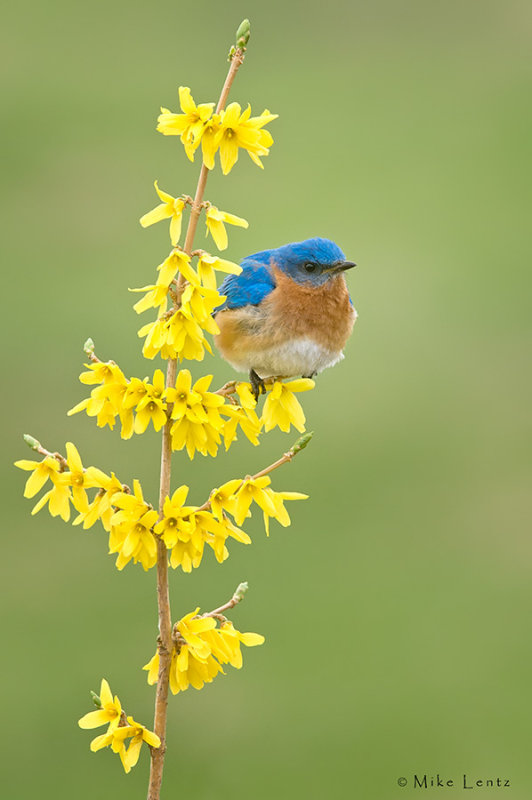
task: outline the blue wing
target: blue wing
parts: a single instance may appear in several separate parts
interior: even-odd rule
[[[223,305],[217,307],[216,312],[227,309],[233,309],[248,305],[258,305],[274,289],[276,285],[267,265],[249,257],[242,260],[241,264],[243,271],[238,275],[228,275],[224,280],[219,288],[219,293],[227,298]]]

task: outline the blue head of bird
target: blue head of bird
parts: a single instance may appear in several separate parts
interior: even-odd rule
[[[324,238],[316,237],[300,242],[291,243],[272,250],[263,251],[247,257],[244,261],[259,262],[267,265],[272,262],[291,279],[297,283],[320,287],[344,271],[356,265],[352,261],[347,261],[343,252],[333,241]]]

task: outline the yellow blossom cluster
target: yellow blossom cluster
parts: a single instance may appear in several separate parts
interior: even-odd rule
[[[241,645],[254,646],[262,644],[265,640],[262,635],[250,632],[242,633],[236,630],[231,622],[222,617],[221,626],[217,627],[217,619],[208,615],[200,616],[198,607],[180,620],[175,626],[175,644],[172,654],[170,670],[170,689],[174,695],[192,686],[199,690],[219,673],[225,674],[222,665],[229,663],[239,670],[243,663],[241,649]],[[151,685],[156,684],[159,665],[159,656],[157,652],[143,668],[148,671],[147,682]]]
[[[98,426],[113,428],[117,417],[121,423],[121,436],[126,439],[146,431],[151,422],[155,430],[159,431],[168,419],[172,420],[171,434],[173,451],[185,449],[192,460],[196,452],[215,457],[222,439],[227,450],[236,439],[238,428],[256,446],[262,427],[268,432],[277,426],[287,433],[293,425],[299,432],[305,431],[305,415],[294,393],[312,389],[315,383],[308,378],[284,382],[276,381],[266,386],[269,390],[260,420],[256,412],[256,402],[249,383],[239,382],[234,386],[239,402],[228,401],[219,393],[209,391],[213,376],[204,376],[192,384],[192,376],[188,369],[179,370],[175,386],[166,388],[163,372],[156,369],[151,382],[133,377],[128,380],[120,368],[113,362],[98,362],[87,365],[87,371],[80,375],[80,382],[90,385],[97,384],[89,397],[80,402],[67,413],[71,415],[84,410],[90,416],[96,417]]]
[[[102,678],[99,698],[94,698],[99,706],[98,710],[87,713],[77,722],[82,729],[92,729],[108,723],[107,732],[94,738],[90,746],[91,751],[95,752],[105,747],[110,747],[113,752],[119,755],[126,774],[137,764],[143,742],[154,748],[159,748],[161,743],[159,737],[143,725],[137,722],[130,716],[125,716],[118,696],[113,697],[108,682]],[[126,742],[129,738],[129,744],[126,748]]]
[[[251,117],[251,108],[242,111],[241,106],[235,102],[229,104],[225,110],[218,113],[214,112],[214,103],[195,104],[189,88],[180,86],[179,91],[179,99],[182,113],[174,113],[162,106],[158,120],[157,130],[165,135],[180,136],[188,158],[192,161],[197,150],[201,143],[203,162],[208,169],[213,169],[215,164],[215,155],[219,151],[221,168],[224,175],[229,173],[238,159],[239,150],[245,149],[255,164],[262,168],[261,157],[268,155],[273,139],[264,126],[278,117],[265,109],[260,116]]]
[[[201,563],[205,545],[210,546],[220,564],[228,557],[226,542],[229,537],[243,544],[249,544],[252,539],[239,527],[249,515],[253,501],[262,509],[266,532],[269,536],[269,519],[274,518],[285,528],[292,523],[284,504],[290,500],[306,499],[307,495],[295,492],[276,492],[270,487],[271,480],[267,474],[256,478],[234,479],[212,490],[209,500],[202,507],[185,505],[189,487],[181,486],[171,496],[165,499],[162,518],[154,527],[154,532],[159,535],[170,552],[170,565],[174,568],[181,567],[184,572],[189,572]]]
[[[117,553],[116,568],[121,570],[131,561],[141,564],[145,571],[156,565],[157,557],[157,544],[152,529],[158,517],[157,511],[148,503],[144,499],[142,490],[139,480],[134,480],[133,484],[134,488],[133,492],[120,492],[114,495],[113,504],[115,511],[110,519],[109,530],[109,554]]]
[[[156,541],[152,530],[158,515],[151,505],[144,500],[139,480],[135,480],[133,493],[117,479],[113,472],[110,477],[97,467],[84,468],[78,451],[74,444],[68,442],[66,446],[67,458],[49,454],[41,462],[26,460],[16,461],[15,465],[32,473],[27,481],[24,493],[25,497],[33,497],[50,478],[53,487],[42,496],[32,510],[33,515],[47,504],[52,516],[61,516],[65,522],[70,520],[71,504],[78,513],[73,525],[83,524],[83,528],[89,529],[98,519],[109,534],[109,552],[118,554],[116,565],[120,570],[132,560],[143,565],[145,571],[156,564]],[[91,501],[87,494],[88,489],[98,489]]]
[[[139,337],[146,337],[142,355],[152,360],[158,353],[163,358],[203,360],[206,351],[213,353],[204,333],[217,334],[219,330],[212,316],[214,310],[226,299],[217,292],[216,271],[233,274],[240,274],[241,266],[201,251],[196,270],[191,266],[191,257],[175,247],[170,254],[158,267],[159,275],[155,284],[131,290],[146,293],[134,306],[138,314],[150,308],[158,308],[158,316],[155,321],[144,326],[138,332]],[[210,230],[216,242],[228,241],[222,219],[228,221],[241,219],[210,206],[209,211],[214,210],[216,218],[212,217]],[[185,282],[184,288],[178,284],[176,277],[178,271]],[[168,311],[168,297],[172,302]]]
[[[187,203],[191,202],[187,196],[175,197],[160,189],[156,180],[154,186],[161,203],[140,218],[140,223],[143,227],[147,227],[165,219],[170,219],[170,238],[173,246],[177,247],[181,234],[183,212]],[[247,228],[249,223],[244,219],[228,212],[222,211],[207,201],[202,204],[206,209],[206,236],[210,234],[219,250],[225,250],[228,245],[228,239],[225,224]],[[189,257],[181,251],[179,251],[183,260],[191,261]],[[181,270],[188,281],[186,274]]]
[[[65,521],[69,521],[71,513],[71,504],[79,514],[73,524],[79,524],[82,520],[86,528],[91,526],[99,518],[105,523],[112,515],[112,499],[117,491],[122,491],[122,485],[113,473],[109,476],[99,469],[92,466],[84,468],[78,450],[72,442],[66,442],[67,459],[48,454],[41,462],[23,459],[15,462],[15,466],[32,473],[26,482],[24,496],[28,498],[34,497],[44,486],[49,479],[53,485],[38,501],[31,512],[33,516],[47,504],[51,516],[59,516]],[[90,503],[87,490],[97,488],[98,492]]]
[[[315,384],[312,379],[303,378],[284,382],[276,381],[269,386],[270,390],[265,401],[261,418],[261,423],[267,432],[278,426],[283,432],[289,432],[291,424],[301,433],[305,431],[305,416],[302,408],[294,393],[298,392],[307,391],[313,388]]]
[[[71,504],[78,513],[72,523],[88,530],[98,519],[109,535],[109,554],[117,554],[116,567],[121,571],[129,562],[140,563],[146,571],[157,563],[157,537],[161,538],[169,552],[170,566],[188,572],[200,565],[206,545],[211,548],[220,564],[228,557],[227,542],[229,538],[248,545],[252,540],[240,527],[249,514],[253,502],[262,510],[266,531],[269,535],[269,519],[274,518],[284,527],[290,526],[290,518],[284,504],[289,500],[305,499],[307,495],[294,492],[275,492],[270,485],[271,481],[268,475],[231,480],[212,491],[208,501],[201,506],[186,505],[189,487],[181,486],[165,499],[161,518],[149,502],[144,499],[141,483],[135,478],[132,491],[121,483],[113,472],[110,476],[94,466],[84,468],[78,451],[74,444],[67,442],[66,447],[67,457],[49,454],[41,461],[20,460],[15,466],[31,472],[24,491],[25,497],[34,497],[50,479],[53,487],[41,497],[33,509],[33,515],[47,504],[52,516],[60,516],[67,522],[71,517]],[[91,500],[86,493],[89,489],[97,490]],[[183,399],[175,399],[178,408]]]
[[[88,416],[96,416],[98,427],[108,426],[113,429],[117,415],[121,423],[121,437],[128,440],[134,433],[143,434],[151,421],[155,430],[159,431],[166,422],[165,381],[163,372],[158,368],[154,373],[152,382],[135,378],[127,379],[121,369],[113,362],[98,362],[86,365],[88,371],[81,374],[79,378],[80,382],[91,385],[98,384],[91,392],[90,397],[85,399],[68,411],[69,416],[84,410]]]

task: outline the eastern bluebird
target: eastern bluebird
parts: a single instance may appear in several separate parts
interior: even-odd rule
[[[221,332],[215,337],[215,344],[224,358],[239,371],[248,371],[255,396],[264,388],[264,379],[271,377],[312,376],[342,359],[344,346],[352,330],[357,314],[350,299],[343,271],[355,266],[332,241],[322,238],[314,238],[250,255],[242,260],[240,275],[229,275],[218,289],[227,299],[215,312],[215,320]]]

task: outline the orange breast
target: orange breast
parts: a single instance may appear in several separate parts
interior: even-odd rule
[[[276,287],[261,305],[269,308],[268,318],[274,331],[284,339],[289,338],[308,337],[332,351],[342,350],[353,328],[356,316],[350,301],[344,276],[341,273],[320,288],[294,282],[274,266]]]

